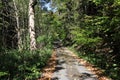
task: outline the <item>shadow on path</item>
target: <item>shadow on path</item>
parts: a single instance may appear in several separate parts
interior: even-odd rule
[[[56,64],[57,62],[55,69],[55,71],[54,72],[51,80],[98,80],[96,76],[97,75],[95,75],[90,71],[86,69],[86,67],[81,64],[79,64],[79,62],[73,57],[71,52],[66,49],[60,48],[59,48],[57,49],[56,50],[57,59]]]

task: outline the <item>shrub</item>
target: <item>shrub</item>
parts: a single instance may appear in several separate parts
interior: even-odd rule
[[[26,51],[22,51],[20,52],[16,50],[6,51],[4,53],[0,53],[0,79],[3,80],[11,79],[14,80],[24,80],[22,79],[29,80],[33,80],[39,77],[40,77],[41,71],[40,73],[42,67],[43,68],[46,64],[46,63],[51,54],[51,50],[50,49],[46,50],[48,49],[44,49],[42,50],[38,50],[31,52],[27,50]]]

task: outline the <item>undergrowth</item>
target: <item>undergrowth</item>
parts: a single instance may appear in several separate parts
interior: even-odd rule
[[[68,49],[70,49],[76,53],[79,57],[85,59],[86,60],[97,67],[102,69],[104,72],[103,74],[113,79],[114,80],[120,80],[120,76],[119,78],[120,72],[120,62],[115,60],[109,60],[111,59],[107,57],[109,56],[104,55],[106,54],[98,53],[99,54],[89,52],[85,53],[86,52],[76,51],[75,49],[71,48]]]
[[[25,50],[20,52],[16,50],[6,50],[1,52],[0,55],[0,80],[35,80],[41,76],[41,69],[45,66],[48,59],[49,57],[50,59],[51,54],[51,50],[49,49],[44,49],[40,50],[32,51],[32,52],[28,50]]]

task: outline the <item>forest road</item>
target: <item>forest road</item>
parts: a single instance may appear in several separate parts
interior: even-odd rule
[[[72,52],[66,48],[57,48],[56,51],[57,58],[57,62],[54,73],[53,72],[52,79],[50,80],[98,80],[96,75],[94,74],[90,71],[84,66],[77,61],[77,59],[75,59]]]

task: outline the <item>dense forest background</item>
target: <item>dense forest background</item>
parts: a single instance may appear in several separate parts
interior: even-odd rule
[[[98,67],[104,70],[104,74],[110,77],[114,80],[118,80],[120,79],[119,74],[120,76],[120,40],[120,0],[63,0],[65,1],[59,0],[5,0],[0,0],[0,79],[5,80],[19,80],[23,79],[27,80],[39,78],[41,74],[40,72],[42,67],[46,65],[48,58],[51,56],[54,45],[55,42],[59,42],[59,46],[71,47],[75,49],[80,57],[84,58]],[[35,22],[35,26],[34,24],[35,30],[31,32],[29,31],[30,27],[28,22],[30,18],[29,17],[28,13],[30,9],[29,8],[29,1],[33,1],[34,3],[35,4],[31,7],[34,9]],[[31,49],[31,36],[30,38],[31,33],[35,34],[35,39],[36,45],[34,45],[35,49]]]

